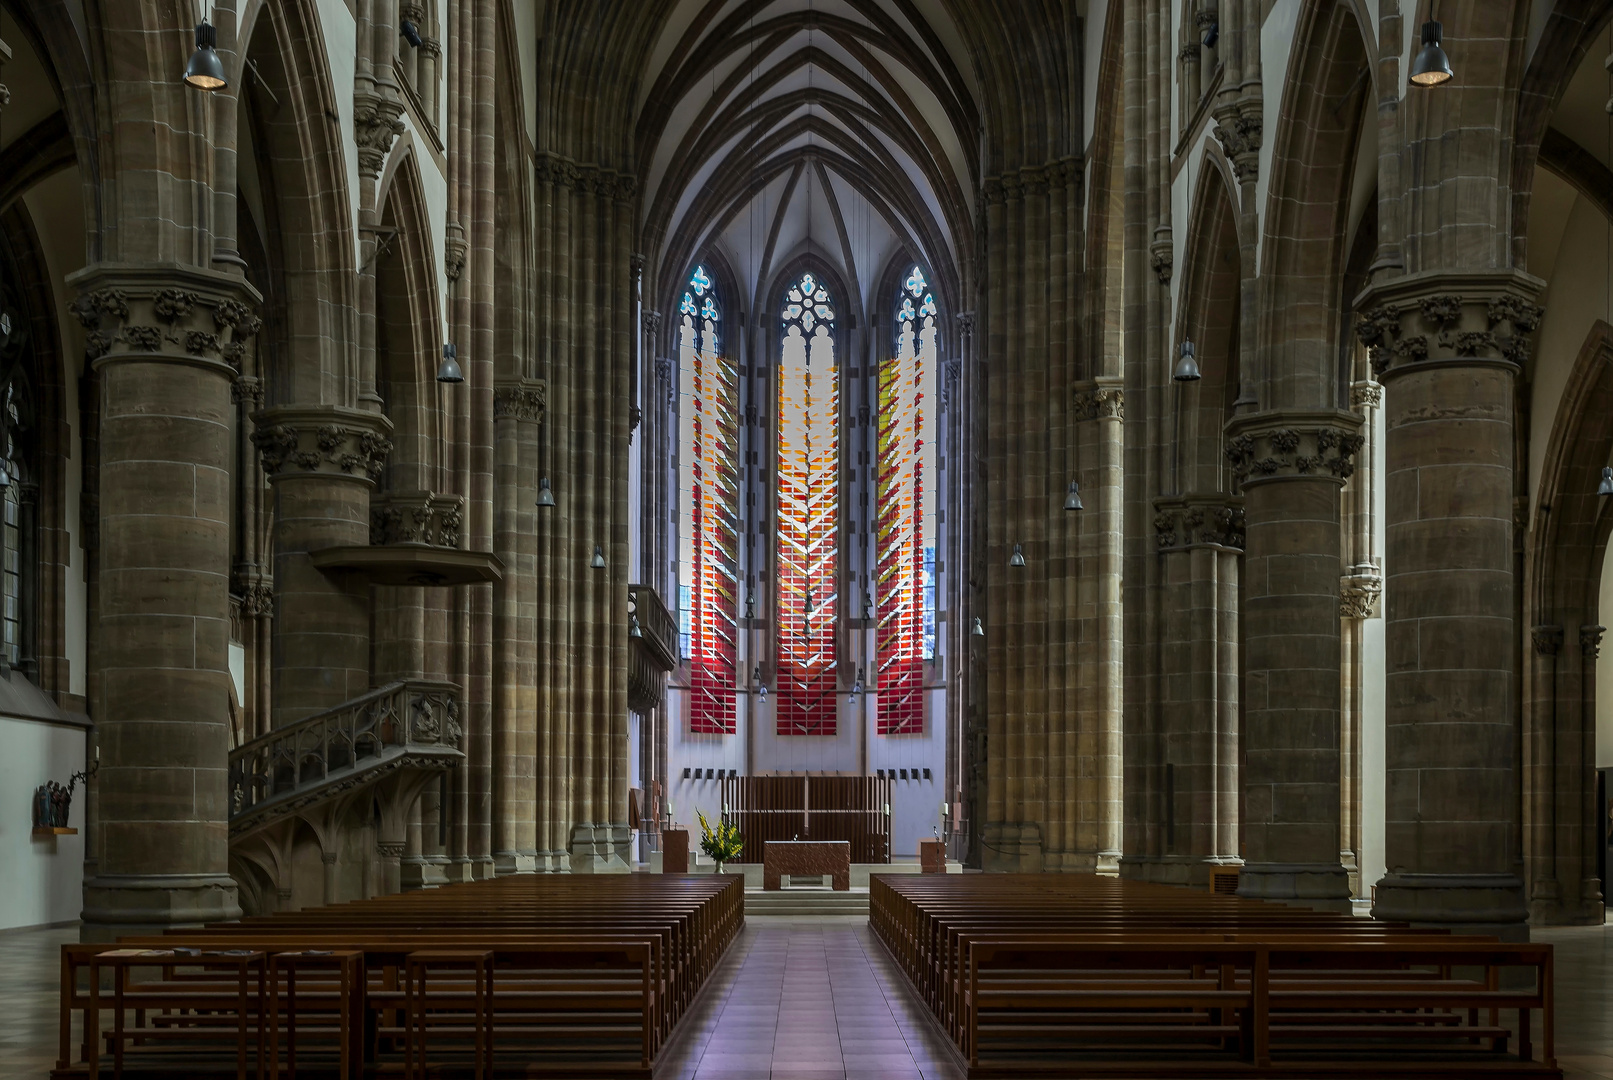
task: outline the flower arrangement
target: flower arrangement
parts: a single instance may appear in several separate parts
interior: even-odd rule
[[[715,864],[716,872],[721,873],[723,864],[737,858],[743,851],[743,839],[735,825],[725,819],[720,819],[715,832],[702,812],[697,810],[697,816],[702,828],[701,849]]]

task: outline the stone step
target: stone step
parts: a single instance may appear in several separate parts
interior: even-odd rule
[[[868,893],[866,889],[838,893],[827,887],[792,887],[775,891],[747,889],[745,895],[745,910],[747,915],[768,916],[868,916]]]

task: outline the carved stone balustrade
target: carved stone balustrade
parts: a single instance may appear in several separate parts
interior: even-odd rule
[[[437,771],[457,767],[462,760],[461,689],[452,683],[412,680],[393,683],[242,745],[229,754],[232,839],[381,780],[402,769]]]

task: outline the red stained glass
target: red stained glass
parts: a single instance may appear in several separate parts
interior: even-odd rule
[[[776,613],[778,621],[777,734],[833,736],[836,732],[836,632],[838,620],[839,524],[839,375],[833,335],[834,309],[828,292],[809,273],[788,291],[782,312],[784,331],[778,375],[778,481]]]
[[[933,659],[935,634],[935,424],[936,334],[934,297],[926,289],[922,273],[916,266],[904,286],[898,313],[895,355],[882,363],[878,375],[878,465],[876,495],[876,578],[878,701],[877,731],[882,735],[921,734],[924,729],[924,686],[926,661]]]
[[[735,700],[736,644],[736,565],[738,532],[737,417],[738,389],[735,368],[720,352],[718,338],[719,313],[706,272],[697,266],[681,304],[680,359],[683,398],[680,410],[680,646],[690,671],[689,727],[696,734],[732,734],[737,730]]]

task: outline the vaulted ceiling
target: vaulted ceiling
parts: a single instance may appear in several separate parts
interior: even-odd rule
[[[884,270],[897,255],[926,264],[949,310],[959,310],[960,272],[973,259],[980,117],[963,37],[938,0],[680,0],[665,23],[642,86],[635,137],[643,197],[644,235],[663,309],[695,260],[715,251],[732,271],[747,311],[771,303],[760,296],[784,267],[809,253],[841,276],[859,321]]]

